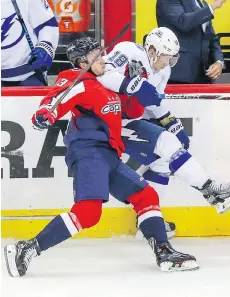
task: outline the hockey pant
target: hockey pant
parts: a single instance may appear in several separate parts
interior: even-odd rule
[[[188,151],[184,150],[180,142],[175,135],[166,131],[164,128],[144,120],[136,120],[126,125],[122,131],[122,138],[126,148],[125,153],[132,157],[130,158],[126,164],[135,170],[147,180],[155,189],[157,191],[160,198],[164,195],[167,186],[169,182],[169,176],[173,174],[189,184],[189,185],[201,188],[208,179],[209,178],[202,168]]]
[[[69,212],[62,213],[51,221],[36,237],[40,246],[41,250],[45,250],[79,233],[82,229],[89,228],[97,224],[101,218],[102,210],[102,203],[108,201],[110,194],[118,200],[124,203],[131,203],[138,216],[139,226],[146,238],[155,237],[157,242],[163,242],[167,241],[167,237],[163,220],[159,205],[158,195],[154,189],[148,185],[146,181],[133,170],[122,162],[117,156],[116,152],[109,148],[101,147],[94,145],[93,147],[84,148],[84,151],[79,151],[77,155],[79,157],[71,167],[70,170],[74,179],[73,186],[73,194],[75,203]],[[133,218],[133,224],[135,224],[135,215]],[[119,224],[126,224],[125,220]]]

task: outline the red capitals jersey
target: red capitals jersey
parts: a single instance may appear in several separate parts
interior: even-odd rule
[[[98,82],[93,74],[89,73],[85,73],[81,78],[81,81],[75,86],[58,106],[55,111],[56,113],[56,121],[62,117],[71,110],[72,116],[71,122],[75,125],[71,125],[76,129],[69,134],[74,135],[75,139],[94,139],[104,141],[105,136],[110,146],[116,150],[120,157],[125,148],[121,138],[121,103],[119,97],[112,91],[105,88]],[[40,105],[49,104],[52,106],[61,95],[66,88],[72,83],[79,74],[80,70],[78,68],[73,70],[67,70],[60,73],[57,79],[56,84],[51,92],[42,100]]]
[[[123,94],[119,94],[120,99],[122,104],[122,114],[124,119],[134,119],[143,116],[144,111],[145,109],[145,107],[140,104],[135,96],[131,96]]]

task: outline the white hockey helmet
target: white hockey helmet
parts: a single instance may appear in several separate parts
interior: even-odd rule
[[[146,50],[147,55],[151,46],[155,47],[156,53],[156,59],[152,62],[156,62],[157,57],[160,57],[160,55],[164,55],[171,56],[169,60],[169,66],[173,67],[177,63],[179,56],[179,51],[180,47],[179,42],[175,34],[169,29],[165,27],[161,27],[153,29],[148,35],[147,35],[144,46]]]

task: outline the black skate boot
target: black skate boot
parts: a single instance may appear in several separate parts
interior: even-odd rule
[[[18,242],[14,245],[7,245],[4,249],[5,259],[7,268],[9,275],[13,277],[20,276],[24,276],[26,273],[28,267],[33,257],[39,256],[41,252],[40,248],[36,239],[36,238],[26,241],[20,241]]]
[[[159,244],[157,244],[154,238],[149,238],[148,242],[152,249],[153,249],[156,256],[157,264],[163,272],[181,271],[190,270],[194,270],[199,269],[199,266],[197,262],[195,257],[188,254],[183,254],[185,253],[178,252],[172,248],[172,246],[167,242]]]
[[[209,202],[210,205],[215,206],[218,213],[221,214],[225,213],[226,211],[230,209],[230,183],[224,184],[218,184],[217,182],[210,180],[208,180],[201,189],[199,189],[203,195],[205,199]]]

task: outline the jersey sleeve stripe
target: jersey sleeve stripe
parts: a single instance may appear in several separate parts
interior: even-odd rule
[[[38,38],[39,33],[43,28],[47,26],[52,27],[58,27],[58,25],[57,21],[55,17],[52,17],[52,18],[45,22],[37,26],[34,30],[35,33]]]

